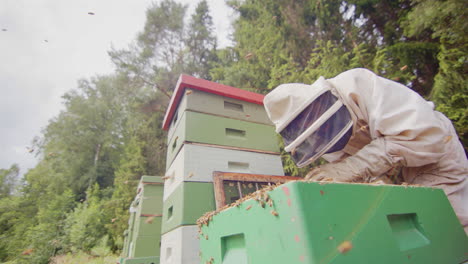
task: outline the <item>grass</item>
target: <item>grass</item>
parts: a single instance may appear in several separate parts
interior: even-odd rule
[[[115,264],[117,261],[118,257],[117,255],[99,256],[100,257],[90,255],[82,252],[79,253],[63,255],[57,256],[51,259],[50,263],[55,264]]]

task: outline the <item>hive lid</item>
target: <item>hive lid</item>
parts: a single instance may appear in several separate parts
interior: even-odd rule
[[[197,78],[187,75],[182,74],[179,78],[174,92],[172,96],[167,110],[164,118],[163,125],[163,129],[167,130],[185,90],[188,88],[210,93],[256,104],[263,105],[263,101],[264,95],[252,92],[229,86]]]

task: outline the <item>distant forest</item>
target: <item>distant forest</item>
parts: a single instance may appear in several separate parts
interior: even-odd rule
[[[163,175],[165,171],[166,135],[161,123],[177,80],[181,73],[264,94],[280,84],[291,82],[313,83],[319,76],[332,77],[348,69],[359,67],[367,68],[382,76],[404,84],[435,104],[437,108],[452,120],[466,149],[468,142],[468,86],[467,79],[468,67],[467,14],[466,1],[458,0],[326,0],[226,0],[227,5],[234,10],[236,15],[233,22],[232,47],[218,48],[212,19],[206,0],[200,1],[191,15],[187,13],[187,7],[171,0],[155,1],[146,11],[146,25],[128,48],[107,52],[115,65],[115,73],[79,80],[75,89],[63,95],[64,110],[51,120],[34,142],[34,152],[39,158],[39,163],[19,180],[19,168],[15,163],[9,168],[0,169],[0,262],[13,263],[47,263],[51,257],[67,253],[90,252],[97,247],[119,254],[123,244],[123,233],[127,226],[129,205],[134,197],[138,181],[142,175]],[[282,155],[285,172],[289,175],[303,175],[303,171],[297,169],[287,155]]]

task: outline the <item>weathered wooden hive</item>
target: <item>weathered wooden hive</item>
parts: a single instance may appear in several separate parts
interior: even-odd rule
[[[386,264],[403,263],[466,263],[468,244],[468,239],[442,189],[422,187],[383,185],[324,183],[290,182],[264,193],[255,194],[237,205],[216,213],[200,218],[201,227],[200,242],[202,263],[244,264],[251,263],[313,263],[336,264],[359,263],[382,263]]]
[[[184,75],[179,78],[163,123],[163,128],[168,131],[167,171],[165,175],[161,248],[160,262],[164,264],[200,263],[198,234],[196,220],[205,213],[216,209],[215,196],[213,186],[213,171],[238,172],[279,175],[284,175],[278,147],[277,137],[273,126],[270,122],[263,107],[263,95]],[[228,199],[236,200],[239,196],[233,195]]]
[[[124,232],[124,246],[119,263],[124,264],[159,264],[161,232],[163,187],[163,180],[157,176],[142,176],[137,189],[137,194],[130,208],[129,228]]]

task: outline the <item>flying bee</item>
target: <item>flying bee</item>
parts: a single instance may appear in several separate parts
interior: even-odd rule
[[[154,220],[154,216],[150,216],[152,217],[148,217],[145,221],[146,224],[152,224]]]

